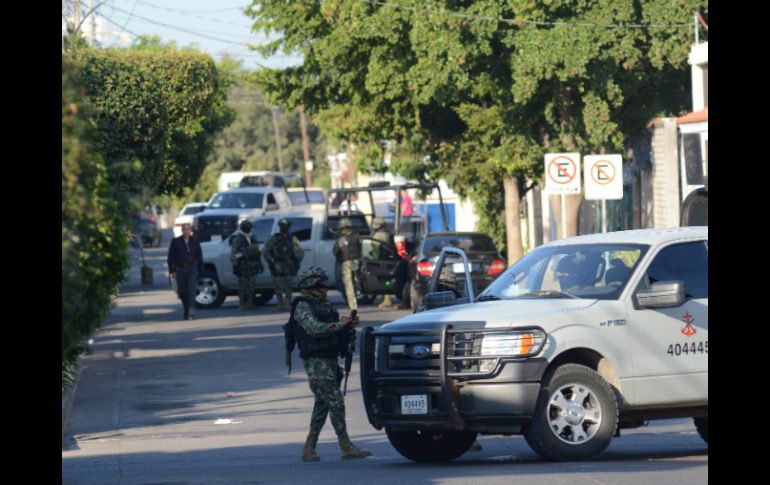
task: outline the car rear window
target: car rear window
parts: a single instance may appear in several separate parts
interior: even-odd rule
[[[430,236],[425,239],[423,248],[423,252],[427,254],[435,253],[439,253],[444,246],[459,248],[466,252],[496,252],[497,250],[492,240],[488,236],[482,235],[442,235],[440,236]]]

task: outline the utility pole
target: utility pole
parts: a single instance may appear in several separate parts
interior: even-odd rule
[[[310,160],[309,147],[309,142],[307,132],[307,123],[304,109],[304,105],[300,105],[299,108],[303,151],[305,166],[305,186],[308,187],[312,186],[312,161]]]
[[[89,0],[88,5],[89,9],[90,21],[90,29],[91,45],[93,48],[96,44],[96,38],[95,15],[95,11],[93,5],[93,0]]]
[[[272,107],[272,117],[274,128],[276,145],[278,164],[279,172],[283,173],[283,164],[281,150],[279,129],[277,117],[277,109]]]

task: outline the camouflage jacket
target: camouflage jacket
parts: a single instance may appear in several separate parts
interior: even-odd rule
[[[277,258],[276,249],[281,245],[286,243],[280,239],[288,237],[278,233],[271,236],[264,245],[263,252],[265,260],[268,262],[271,272],[275,276],[294,276],[299,269],[300,263],[304,256],[304,252],[298,239],[294,236],[290,236],[293,255],[287,260]]]

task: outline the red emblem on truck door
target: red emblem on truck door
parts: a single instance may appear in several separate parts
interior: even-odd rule
[[[680,330],[686,336],[690,337],[696,333],[696,328],[691,325],[694,319],[689,313],[687,310],[683,316],[683,320],[687,325]]]

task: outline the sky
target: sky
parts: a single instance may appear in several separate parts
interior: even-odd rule
[[[178,46],[193,46],[212,55],[217,60],[226,54],[242,61],[242,66],[249,70],[258,70],[260,65],[273,68],[281,68],[302,63],[300,57],[281,54],[266,59],[256,52],[249,49],[247,44],[257,44],[267,40],[264,33],[256,34],[251,32],[252,19],[241,13],[251,0],[92,0],[97,9],[96,24],[97,38],[103,47],[129,45],[136,35],[159,35],[164,42],[174,40]],[[86,20],[82,29],[87,32],[91,24]],[[83,5],[88,5],[88,0],[82,0]],[[88,7],[83,7],[83,15],[87,11]]]

